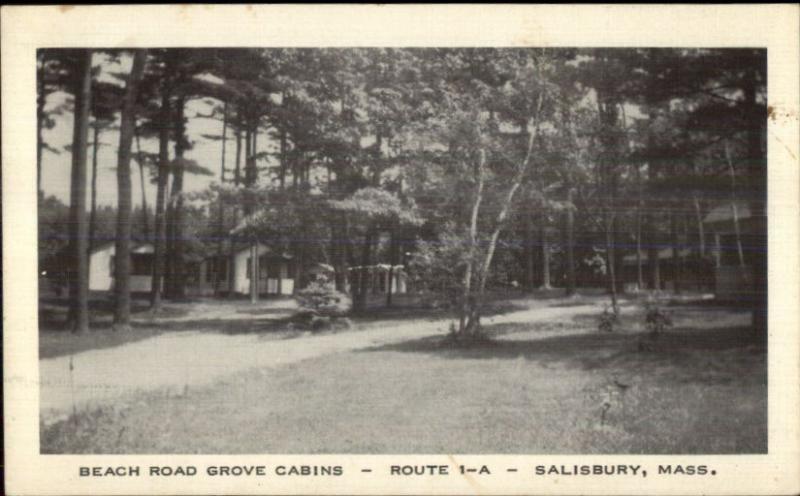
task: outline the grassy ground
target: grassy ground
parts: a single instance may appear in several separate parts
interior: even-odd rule
[[[674,308],[676,327],[640,352],[641,336],[632,316],[616,333],[598,334],[591,319],[575,319],[569,331],[584,330],[583,334],[537,338],[548,326],[489,326],[495,340],[469,349],[444,345],[440,339],[430,338],[384,347],[325,356],[276,369],[247,371],[217,385],[176,395],[154,394],[139,395],[122,407],[100,409],[42,429],[42,452],[55,453],[761,453],[766,452],[766,351],[751,344],[747,328],[726,325],[723,316],[735,323],[747,320],[733,312],[720,312],[693,326],[709,309]]]

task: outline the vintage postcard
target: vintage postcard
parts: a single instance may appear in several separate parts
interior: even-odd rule
[[[565,6],[480,5],[130,6],[5,7],[2,11],[2,115],[5,491],[11,495],[195,494],[797,494],[800,489],[800,384],[798,324],[800,9],[797,5]]]

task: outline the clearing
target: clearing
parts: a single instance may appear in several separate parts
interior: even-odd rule
[[[352,330],[312,334],[287,330],[279,319],[292,311],[287,302],[266,302],[257,309],[240,304],[194,303],[185,311],[157,321],[162,333],[133,342],[42,359],[42,452],[53,453],[738,453],[766,452],[766,350],[749,343],[749,313],[688,301],[667,307],[676,324],[645,351],[639,350],[643,335],[641,306],[634,300],[625,301],[622,323],[614,333],[598,333],[596,322],[604,300],[596,296],[576,298],[518,299],[483,322],[494,340],[478,346],[459,348],[443,342],[450,320],[434,315],[392,315],[355,321]]]

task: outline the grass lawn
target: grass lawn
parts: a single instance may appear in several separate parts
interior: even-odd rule
[[[688,309],[672,329],[661,337],[651,351],[639,351],[640,334],[633,332],[597,333],[590,321],[575,319],[574,326],[585,327],[586,333],[536,339],[537,325],[494,329],[501,338],[478,347],[454,348],[432,338],[377,348],[333,354],[280,368],[246,371],[212,387],[187,391],[184,395],[141,394],[122,407],[99,409],[42,429],[42,453],[548,453],[765,453],[767,448],[766,350],[750,344],[747,327],[690,327],[679,323],[695,321]]]

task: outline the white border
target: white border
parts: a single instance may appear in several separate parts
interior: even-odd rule
[[[2,7],[2,112],[4,331],[6,490],[11,494],[318,494],[323,493],[356,494],[550,493],[567,494],[797,494],[800,490],[799,347],[798,332],[798,257],[800,242],[798,207],[798,78],[800,9],[795,5],[583,5],[579,6],[465,5],[342,6],[338,5],[269,6],[200,6]],[[313,463],[343,464],[346,476],[334,478],[194,479],[154,480],[148,478],[109,480],[77,477],[77,465],[192,463],[196,465],[244,463],[273,465],[311,460],[309,456],[43,456],[39,455],[38,409],[35,148],[35,51],[37,47],[224,46],[480,46],[669,46],[764,47],[768,49],[769,104],[777,110],[768,127],[769,193],[769,455],[695,456],[455,456],[458,463],[531,466],[537,463],[640,463],[651,467],[659,463],[702,463],[716,467],[716,477],[627,478],[536,478],[518,473],[490,477],[388,478],[377,472],[360,474],[360,467],[412,462],[453,464],[449,456],[370,456],[338,455],[313,456]]]

